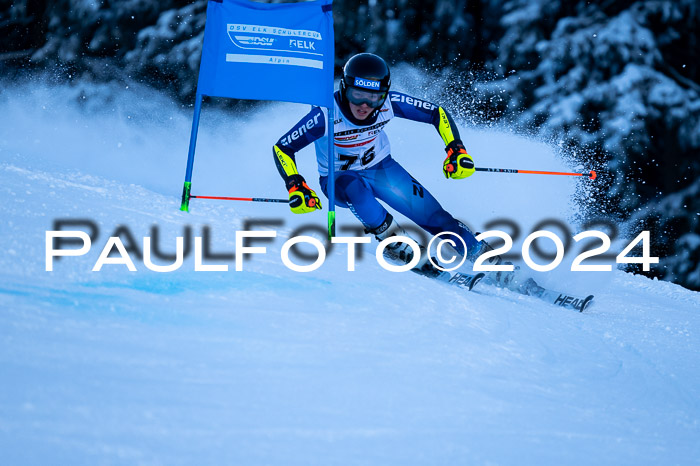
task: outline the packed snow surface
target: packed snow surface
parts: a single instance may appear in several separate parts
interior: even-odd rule
[[[675,285],[621,272],[567,272],[576,250],[553,273],[532,273],[544,285],[578,294],[595,294],[595,303],[583,314],[483,285],[469,293],[413,274],[385,272],[374,259],[375,243],[366,246],[354,272],[347,271],[347,248],[338,244],[317,271],[302,274],[285,268],[280,256],[283,243],[301,227],[322,240],[326,212],[294,217],[285,205],[192,200],[190,214],[178,211],[192,114],[158,94],[138,88],[7,86],[0,95],[0,174],[2,250],[0,264],[0,449],[5,464],[697,464],[700,452],[700,295]],[[522,229],[515,247],[543,219],[558,219],[567,224],[569,237],[582,230],[572,198],[580,179],[478,173],[465,181],[445,180],[441,172],[442,142],[431,126],[396,119],[388,129],[395,157],[455,215],[480,232],[496,219],[510,219]],[[286,194],[273,163],[270,146],[308,110],[302,105],[272,104],[238,116],[204,109],[193,181],[193,194],[285,198]],[[110,236],[120,228],[126,246],[143,251],[143,237],[150,236],[162,252],[174,254],[176,236],[201,237],[207,229],[211,254],[234,254],[237,230],[275,230],[277,238],[252,244],[268,248],[265,254],[252,254],[236,272],[236,259],[206,259],[204,263],[229,266],[226,272],[196,272],[192,250],[176,272],[154,273],[132,252],[136,272],[108,263],[98,272],[91,271]],[[463,139],[479,165],[506,168],[571,170],[548,144],[495,128],[461,127]],[[95,224],[97,233],[87,256],[54,259],[53,272],[46,271],[46,234],[58,219]],[[318,189],[314,153],[308,148],[298,155],[300,171]],[[348,211],[338,210],[339,231],[359,224]],[[630,238],[613,241],[615,253]],[[491,228],[509,231],[502,223]]]

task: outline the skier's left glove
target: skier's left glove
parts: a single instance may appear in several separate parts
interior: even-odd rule
[[[454,139],[446,148],[447,156],[443,164],[443,171],[446,178],[461,179],[471,176],[475,171],[475,165],[471,156],[467,154],[465,147],[459,139]]]
[[[289,193],[289,206],[293,213],[299,214],[312,212],[322,208],[321,202],[316,194],[307,184],[303,176],[296,174],[289,177],[287,181],[287,186]]]

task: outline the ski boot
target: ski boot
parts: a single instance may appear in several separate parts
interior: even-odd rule
[[[487,273],[485,280],[499,287],[507,287],[514,277],[514,272],[500,271],[492,271]],[[473,263],[483,254],[494,249],[486,241],[482,240],[477,243],[476,247],[469,250],[466,259],[472,263]],[[505,262],[500,255],[494,255],[483,261],[487,265],[513,265],[509,262]]]
[[[509,271],[496,271],[488,272],[485,278],[485,281],[499,287],[508,289],[524,295],[532,295],[537,296],[541,295],[544,289],[537,284],[534,279],[526,276],[519,266],[509,261],[504,261],[501,256],[497,255],[488,258],[484,263],[488,265],[513,265],[515,270]],[[494,250],[488,243],[482,240],[467,255],[467,260],[473,263],[483,253]]]
[[[405,265],[412,261],[414,254],[414,250],[409,244],[397,241],[389,244],[384,250],[383,254],[387,261],[395,265]],[[405,236],[413,239],[393,218],[388,212],[385,220],[380,226],[374,229],[368,229],[364,232],[373,234],[379,242],[394,236]],[[420,259],[418,263],[412,270],[421,270],[424,266],[429,265],[428,260],[428,256],[425,247],[419,244],[420,252]]]

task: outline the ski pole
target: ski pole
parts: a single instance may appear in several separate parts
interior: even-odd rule
[[[590,178],[591,180],[595,180],[597,176],[596,172],[593,169],[589,172],[578,173],[576,172],[561,172],[543,171],[525,170],[513,169],[491,168],[478,167],[474,170],[484,172],[505,173],[532,174],[554,175],[575,176],[581,176]]]
[[[263,198],[234,197],[212,196],[199,196],[191,195],[188,197],[193,198],[207,199],[224,200],[241,201],[258,202],[281,203],[287,203],[290,201],[287,199]]]

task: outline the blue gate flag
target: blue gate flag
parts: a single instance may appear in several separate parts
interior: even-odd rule
[[[197,93],[202,95],[255,100],[271,100],[303,103],[332,108],[333,102],[334,42],[331,0],[321,0],[297,3],[258,3],[247,0],[209,0],[207,8],[207,14]]]
[[[203,96],[209,96],[256,100],[274,100],[309,104],[328,108],[327,134],[333,135],[334,119],[333,113],[334,41],[332,0],[319,0],[296,3],[258,3],[247,0],[208,0],[206,21],[184,186],[182,195],[181,210],[188,211],[191,196],[192,177],[198,129]],[[329,237],[335,236],[335,165],[334,138],[328,137],[329,167],[328,195],[329,199],[328,226]]]

